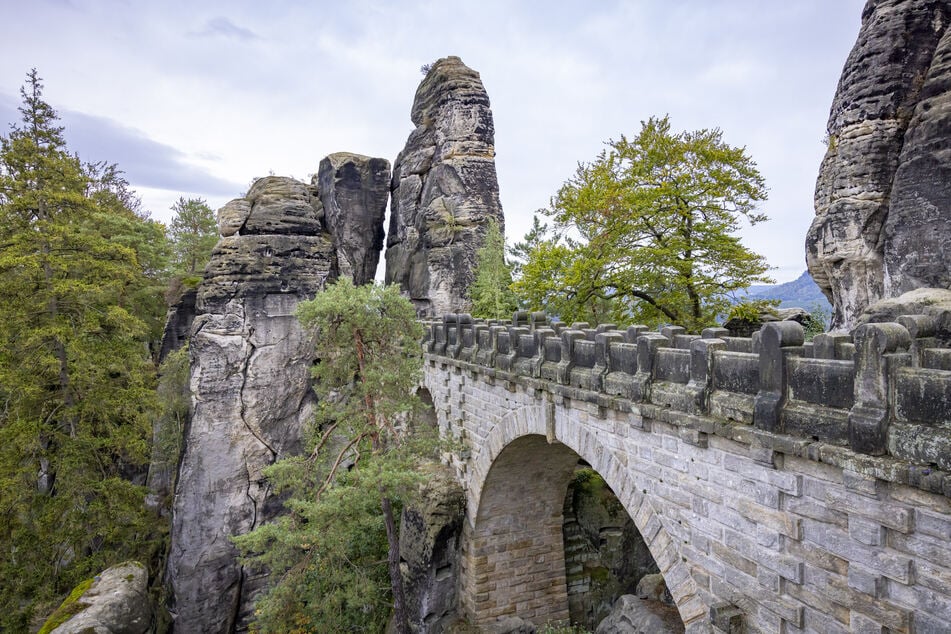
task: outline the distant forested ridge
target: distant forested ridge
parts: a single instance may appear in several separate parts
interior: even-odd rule
[[[761,300],[780,300],[779,308],[800,307],[809,310],[818,305],[825,313],[831,312],[831,305],[818,286],[813,280],[808,271],[804,271],[796,280],[782,284],[772,285],[755,285],[748,288],[745,299],[750,301]]]

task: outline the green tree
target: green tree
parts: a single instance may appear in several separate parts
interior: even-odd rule
[[[425,479],[420,462],[435,451],[435,431],[417,420],[422,403],[415,393],[420,379],[422,364],[420,341],[423,331],[412,306],[396,288],[371,285],[356,287],[345,277],[312,300],[301,304],[297,313],[305,329],[315,334],[318,362],[313,371],[320,405],[306,455],[282,460],[265,472],[277,491],[287,495],[287,515],[234,540],[251,563],[269,568],[277,582],[256,607],[257,631],[381,631],[392,606],[397,632],[409,632],[399,562],[397,510]]]
[[[673,323],[694,332],[712,323],[729,308],[731,293],[757,282],[768,282],[766,260],[743,246],[737,234],[742,218],[754,225],[766,219],[755,209],[767,196],[763,178],[744,149],[727,146],[719,129],[672,133],[667,117],[649,119],[635,138],[612,141],[593,163],[582,164],[555,196],[547,213],[554,221],[554,236],[535,245],[514,289],[535,309],[545,308],[569,322],[576,319]]]
[[[504,238],[498,224],[493,218],[489,220],[484,245],[477,253],[477,262],[474,281],[469,290],[469,295],[472,302],[472,316],[480,318],[501,319],[510,317],[518,307],[517,297],[511,289],[512,281],[512,266],[506,261]]]
[[[207,204],[205,200],[180,197],[171,209],[175,214],[169,227],[169,231],[172,242],[176,273],[185,277],[193,277],[201,275],[218,240],[217,220],[214,212]]]
[[[136,291],[146,284],[136,249],[100,232],[102,220],[112,220],[115,209],[102,204],[95,190],[104,183],[66,149],[55,111],[42,99],[42,82],[34,69],[22,89],[21,122],[0,140],[0,403],[0,609],[0,631],[22,631],[36,608],[107,565],[141,554],[150,525],[143,506],[143,490],[128,478],[140,472],[148,456],[149,410],[154,404],[154,369],[146,352],[147,326],[136,313]]]
[[[533,216],[533,223],[532,227],[524,236],[522,241],[516,243],[508,250],[513,259],[512,271],[513,277],[520,277],[523,265],[527,262],[532,251],[538,246],[549,239],[549,228],[547,223],[543,223],[540,219],[538,213],[544,214],[546,210],[538,210]]]
[[[163,298],[169,282],[171,250],[166,228],[161,222],[151,219],[149,213],[141,209],[141,202],[116,165],[100,162],[83,166],[89,179],[86,195],[92,203],[86,228],[117,244],[133,250],[141,274],[127,290],[129,310],[147,326],[150,348],[155,352],[160,344],[165,324],[167,304]]]

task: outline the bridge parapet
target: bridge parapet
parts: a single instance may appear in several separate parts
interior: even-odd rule
[[[564,324],[537,313],[517,312],[511,321],[486,321],[455,313],[429,323],[426,351],[431,355],[477,366],[482,373],[503,379],[545,383],[544,388],[556,395],[622,410],[652,408],[652,417],[702,433],[727,433],[748,438],[752,433],[768,449],[820,461],[838,460],[844,450],[883,459],[862,462],[872,476],[951,496],[951,431],[951,350],[936,347],[934,319],[920,315],[903,316],[895,323],[862,325],[850,334],[823,334],[806,343],[801,325],[793,322],[770,322],[750,338],[729,337],[723,328],[708,328],[700,335],[688,335],[682,328],[665,327],[654,333],[643,326]]]

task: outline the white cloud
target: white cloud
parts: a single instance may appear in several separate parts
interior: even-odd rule
[[[811,197],[821,149],[818,145],[841,67],[858,30],[863,0],[778,2],[673,0],[662,3],[485,0],[477,4],[439,0],[327,3],[174,0],[158,3],[76,0],[72,3],[1,1],[6,6],[4,54],[0,56],[0,93],[15,94],[27,70],[35,65],[47,82],[46,97],[56,108],[90,117],[67,125],[99,124],[108,132],[95,147],[123,166],[154,206],[170,204],[180,195],[201,195],[211,202],[233,196],[227,188],[272,171],[305,178],[326,154],[343,149],[393,160],[412,128],[409,112],[422,64],[446,55],[458,55],[482,76],[495,112],[498,171],[509,236],[517,239],[529,228],[532,210],[542,206],[581,161],[593,159],[609,138],[636,133],[642,120],[669,112],[675,129],[721,127],[728,143],[747,146],[768,179],[772,194],[764,210],[775,219],[747,234],[749,244],[785,270],[802,267],[804,233],[812,216]]]

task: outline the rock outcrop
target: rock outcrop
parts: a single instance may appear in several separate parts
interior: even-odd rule
[[[934,337],[937,346],[946,348],[951,347],[951,289],[920,288],[903,294],[897,297],[884,299],[869,305],[857,318],[857,324],[899,322],[912,332],[912,338],[927,337]],[[908,322],[909,316],[915,316],[912,323]]]
[[[160,363],[172,352],[182,347],[190,335],[195,313],[195,306],[197,298],[197,288],[185,288],[167,311],[164,330],[157,361]]]
[[[832,329],[853,328],[856,316],[870,303],[922,286],[951,287],[951,150],[947,149],[951,120],[951,5],[945,0],[870,0],[863,11],[861,31],[843,70],[828,122],[828,149],[821,166],[815,195],[816,215],[806,239],[808,270],[833,304]]]
[[[465,493],[453,475],[446,467],[431,465],[432,475],[415,505],[404,508],[400,525],[400,551],[409,617],[414,631],[420,634],[444,632],[457,615],[456,591],[459,569],[459,546],[465,514]]]
[[[152,621],[148,588],[148,576],[145,567],[137,562],[127,562],[108,569],[95,577],[89,587],[69,605],[65,605],[61,608],[72,612],[73,616],[52,630],[50,634],[144,634],[148,632]]]
[[[411,119],[415,126],[393,167],[391,214],[386,253],[386,283],[399,283],[422,315],[438,315],[468,309],[467,291],[474,278],[476,252],[482,245],[488,220],[494,219],[502,226],[503,220],[494,160],[494,125],[487,95],[478,73],[464,65],[458,57],[446,57],[435,62],[418,88],[412,108]]]
[[[386,159],[372,158],[350,153],[334,153],[321,161],[316,179],[328,226],[336,249],[340,275],[350,277],[357,286],[373,281],[383,247],[384,233],[383,221],[389,196],[390,166]]]
[[[362,164],[375,172],[358,174],[359,183],[386,183],[386,160],[360,158],[336,164],[345,186],[332,174],[333,228],[343,231],[343,241],[332,236],[318,187],[287,178],[273,176],[256,180],[245,197],[229,202],[219,212],[220,238],[198,289],[190,345],[192,412],[176,487],[167,578],[173,595],[169,606],[176,632],[228,632],[242,628],[250,615],[252,598],[264,583],[239,565],[229,536],[245,533],[277,515],[281,504],[272,497],[261,470],[278,459],[301,451],[301,430],[312,417],[316,403],[308,372],[314,360],[313,345],[293,315],[298,302],[311,298],[339,275],[338,244],[346,244],[355,226],[365,226],[369,245],[355,271],[372,280],[379,253],[370,253],[382,226],[382,216],[374,223],[349,205],[379,200],[378,192],[360,195],[349,171]]]

